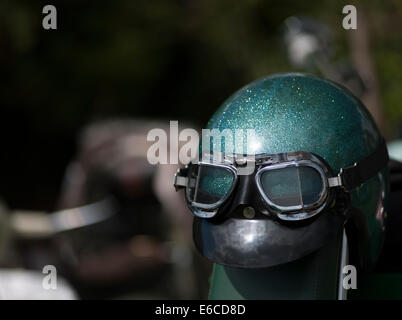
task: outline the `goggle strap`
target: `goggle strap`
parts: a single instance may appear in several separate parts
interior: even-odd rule
[[[373,153],[368,156],[357,162],[353,165],[349,167],[343,168],[340,170],[339,177],[341,181],[343,187],[348,191],[360,186],[367,180],[372,177],[376,174],[382,169],[386,166],[389,160],[387,148],[385,141],[383,140],[377,149]]]
[[[188,176],[187,178],[188,168],[186,167],[184,168],[178,169],[177,172],[174,177],[174,186],[176,190],[176,191],[183,188],[187,187],[188,183]]]

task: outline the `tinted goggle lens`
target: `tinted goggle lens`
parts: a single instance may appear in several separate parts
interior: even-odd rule
[[[315,168],[308,166],[291,166],[287,167],[263,171],[260,177],[260,184],[267,199],[275,206],[286,208],[307,208],[312,206],[320,201],[325,187],[322,176]]]
[[[205,164],[198,165],[192,165],[189,169],[188,178],[189,178],[186,191],[187,200],[197,206],[197,204],[204,205],[205,208],[219,204],[229,196],[230,192],[233,187],[236,177],[234,172],[227,168],[219,166],[213,166]]]

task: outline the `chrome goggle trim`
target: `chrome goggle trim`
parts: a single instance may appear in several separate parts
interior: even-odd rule
[[[327,203],[329,190],[328,177],[325,173],[325,169],[321,166],[311,160],[302,160],[298,161],[291,161],[265,166],[258,170],[255,176],[255,181],[260,194],[268,206],[281,220],[292,221],[306,219],[314,216],[320,212],[325,207]],[[323,186],[320,195],[319,200],[310,205],[306,206],[301,205],[297,206],[280,206],[271,201],[263,189],[261,182],[261,176],[264,172],[291,167],[302,167],[300,166],[313,167],[320,175]]]
[[[329,173],[325,166],[317,163],[319,160],[315,158],[309,159],[276,163],[272,163],[272,157],[267,161],[257,161],[257,171],[255,175],[255,182],[260,194],[267,205],[271,212],[275,213],[277,217],[282,220],[291,221],[306,219],[317,215],[327,204],[328,200],[329,188],[338,185],[334,183],[329,183],[329,180],[335,177],[328,177]],[[319,200],[310,205],[304,206],[280,206],[271,201],[264,191],[261,184],[261,174],[267,171],[280,169],[288,167],[298,167],[303,166],[311,167],[317,171],[320,175],[323,187],[320,193]],[[223,168],[232,172],[234,179],[230,188],[224,197],[212,204],[205,204],[197,202],[191,200],[189,196],[188,180],[179,182],[177,175],[175,179],[179,185],[185,186],[186,200],[191,208],[194,215],[203,218],[211,218],[216,215],[220,206],[229,198],[237,184],[238,180],[237,168],[233,164],[236,160],[231,161],[225,157],[226,164],[203,161],[199,161],[196,165],[219,167]]]

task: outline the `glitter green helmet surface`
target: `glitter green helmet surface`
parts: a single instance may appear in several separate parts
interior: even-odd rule
[[[253,129],[256,134],[249,140],[244,139],[243,150],[250,150],[256,154],[266,153],[270,154],[286,152],[305,151],[317,154],[325,160],[337,174],[340,168],[349,166],[373,152],[382,141],[382,137],[373,119],[363,104],[346,89],[332,82],[309,75],[290,73],[270,76],[253,82],[239,90],[227,99],[209,121],[207,128],[220,130]],[[381,173],[375,176],[351,193],[352,205],[363,212],[366,217],[369,235],[369,239],[366,248],[368,259],[373,262],[379,254],[383,237],[384,223],[384,209],[380,213],[379,205],[382,201],[385,207],[385,200],[388,189],[388,176],[386,168]],[[234,150],[222,143],[212,144],[211,149],[216,152],[233,152],[239,150],[235,140]]]
[[[367,155],[375,149],[380,142],[381,137],[377,128],[371,117],[361,102],[352,95],[345,89],[331,82],[314,77],[300,74],[285,74],[272,76],[255,81],[238,91],[228,98],[210,120],[207,127],[211,129],[252,129],[257,131],[253,141],[244,141],[253,145],[252,151],[256,153],[274,153],[289,152],[301,150],[316,153],[322,157],[336,170],[351,164]],[[213,145],[213,151],[222,151],[219,145]]]

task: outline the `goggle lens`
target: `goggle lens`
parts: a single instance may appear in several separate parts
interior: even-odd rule
[[[324,187],[322,178],[319,172],[314,168],[307,166],[290,166],[287,167],[264,171],[261,175],[260,182],[263,190],[266,196],[274,205],[282,207],[294,207],[305,208],[316,204],[321,198]]]
[[[202,164],[200,165],[195,165],[191,166],[189,174],[189,181],[186,193],[189,201],[195,203],[207,205],[212,205],[218,203],[228,196],[235,180],[235,174],[230,170],[226,168],[217,166],[211,166]]]

